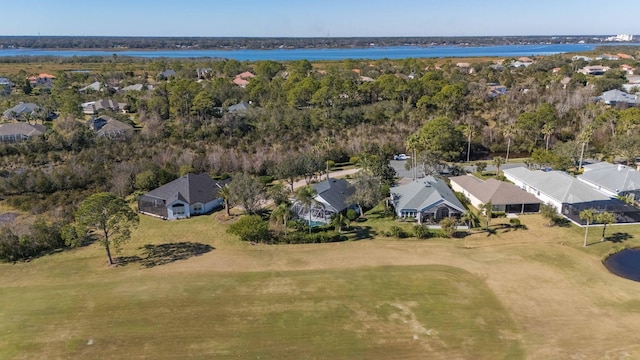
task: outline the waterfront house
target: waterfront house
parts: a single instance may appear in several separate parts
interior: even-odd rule
[[[584,165],[584,174],[577,176],[577,179],[599,191],[611,197],[621,196],[630,198],[634,200],[640,200],[640,174],[635,168],[619,164],[613,164],[605,162],[601,162],[593,164]]]
[[[613,213],[616,217],[616,222],[625,223],[640,222],[640,209],[631,206],[602,192],[566,173],[559,171],[545,171],[537,170],[533,171],[523,167],[505,169],[503,173],[507,179],[511,181],[517,186],[534,195],[543,202],[552,206],[563,216],[576,223],[584,223],[579,216],[580,211],[591,208],[599,212],[607,211]]]

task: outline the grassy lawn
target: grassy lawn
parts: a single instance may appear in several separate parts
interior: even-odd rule
[[[5,358],[169,358],[182,357],[207,358],[306,358],[312,355],[317,358],[417,358],[431,354],[451,358],[522,358],[522,350],[518,342],[500,334],[517,332],[514,323],[488,288],[475,276],[462,270],[445,266],[419,266],[349,270],[236,273],[177,273],[169,275],[146,274],[124,268],[116,269],[98,278],[82,275],[82,267],[75,278],[49,285],[36,284],[17,287],[3,286],[0,291],[0,331],[3,335],[0,345]]]
[[[226,233],[227,222],[217,214],[170,222],[142,216],[140,226],[119,257],[145,257],[144,249],[173,244],[165,259],[152,267],[135,261],[125,266],[107,268],[105,253],[97,244],[32,260],[28,263],[0,264],[0,358],[32,359],[43,358],[275,358],[378,359],[400,358],[495,359],[634,358],[640,356],[637,334],[640,317],[639,284],[609,274],[600,262],[609,252],[622,247],[640,246],[640,226],[613,226],[606,229],[610,241],[600,242],[602,228],[591,227],[588,247],[582,247],[584,229],[576,227],[548,227],[540,215],[521,216],[528,230],[516,230],[506,227],[507,219],[492,219],[491,234],[478,229],[462,239],[400,239],[375,235],[397,225],[409,231],[415,224],[396,223],[372,214],[357,226],[368,227],[371,238],[332,244],[267,246],[246,244]],[[180,257],[175,252],[181,243],[198,243],[209,250]]]

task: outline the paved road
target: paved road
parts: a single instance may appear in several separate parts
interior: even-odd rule
[[[341,177],[354,174],[361,170],[359,169],[361,168],[354,168],[350,169],[336,171],[332,171],[329,173],[329,177],[332,178]],[[303,187],[307,185],[305,179],[303,179],[296,181],[293,185],[294,191],[301,187]],[[326,175],[322,175],[322,180],[326,179]],[[321,180],[318,178],[314,179],[317,180]]]

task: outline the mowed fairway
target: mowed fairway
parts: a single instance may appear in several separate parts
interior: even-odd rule
[[[96,245],[39,258],[29,263],[0,264],[0,358],[35,359],[90,358],[145,359],[220,358],[247,359],[502,359],[623,359],[640,357],[640,284],[612,276],[600,263],[601,256],[617,244],[598,243],[582,251],[582,229],[545,228],[539,216],[523,218],[530,230],[501,232],[496,235],[476,234],[464,240],[437,239],[422,241],[385,238],[322,245],[253,246],[235,240],[212,215],[169,223],[144,216],[132,242],[124,249],[123,256],[141,256],[142,245],[187,241],[210,245],[214,249],[201,255],[148,268],[135,263],[111,269],[106,266],[103,250]],[[631,232],[630,244],[638,243],[638,227],[614,227],[612,231]],[[600,235],[593,231],[593,241]]]

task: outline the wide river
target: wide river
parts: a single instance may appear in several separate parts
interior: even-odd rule
[[[224,58],[245,61],[271,60],[280,61],[308,59],[312,60],[374,59],[434,58],[455,57],[511,57],[545,55],[592,51],[596,46],[608,44],[543,44],[539,45],[515,45],[463,47],[449,46],[419,47],[411,46],[352,48],[330,48],[256,50],[240,49],[218,50],[195,50],[191,49],[161,50],[101,50],[71,49],[66,50],[48,49],[0,49],[0,57],[7,56],[11,57],[22,56],[61,56],[65,57],[80,56],[111,56],[115,54],[122,56],[154,58]],[[640,43],[632,44],[627,43],[623,45],[640,45]]]

